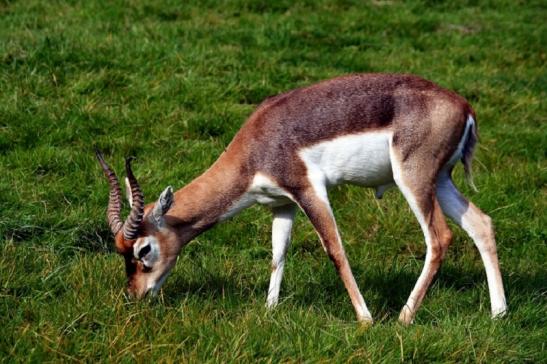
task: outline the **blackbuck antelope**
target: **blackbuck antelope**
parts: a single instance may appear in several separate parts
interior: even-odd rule
[[[197,235],[255,203],[269,206],[273,212],[272,241],[273,250],[272,271],[266,306],[277,305],[285,259],[297,205],[307,215],[318,234],[324,249],[333,263],[348,292],[358,320],[371,323],[372,317],[359,290],[347,259],[327,195],[327,187],[346,182],[374,188],[379,199],[387,187],[396,184],[406,199],[422,228],[427,248],[424,267],[398,319],[404,323],[411,323],[436,273],[451,242],[451,233],[444,217],[443,212],[470,235],[479,251],[485,267],[493,317],[503,315],[507,309],[491,219],[465,198],[452,183],[451,171],[460,159],[469,177],[473,150],[477,139],[475,113],[464,98],[431,82],[412,75],[378,74],[361,74],[337,78],[268,98],[257,108],[218,159],[206,172],[175,193],[168,186],[155,203],[145,205],[143,195],[131,168],[130,159],[126,160],[126,182],[131,211],[124,223],[120,218],[121,192],[118,180],[98,151],[97,157],[109,181],[110,191],[107,215],[117,251],[124,257],[130,295],[141,297],[149,292],[156,293],[175,264],[181,248]]]

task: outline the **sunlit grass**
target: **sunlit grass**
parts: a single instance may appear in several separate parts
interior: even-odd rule
[[[290,361],[419,362],[545,362],[547,299],[546,167],[545,52],[545,6],[541,1],[519,2],[370,1],[273,1],[140,1],[87,2],[0,1],[0,253],[0,353],[2,361],[64,361],[269,362]],[[208,167],[224,149],[254,107],[267,96],[327,78],[354,72],[407,72],[421,75],[464,95],[477,110],[481,138],[474,167],[479,194],[469,191],[458,168],[455,178],[462,191],[493,218],[509,306],[509,317],[495,321],[490,320],[488,291],[480,257],[467,236],[454,226],[454,244],[412,327],[398,325],[396,318],[421,270],[425,244],[418,225],[400,194],[392,189],[378,202],[369,190],[345,186],[331,190],[332,203],[355,275],[377,325],[365,330],[356,323],[348,296],[307,220],[298,216],[286,267],[279,308],[269,313],[264,307],[270,270],[270,212],[257,206],[199,237],[183,251],[176,267],[157,299],[133,303],[124,296],[125,278],[121,259],[112,252],[112,237],[104,219],[108,187],[93,156],[93,146],[101,147],[119,172],[125,155],[137,155],[136,173],[149,200],[155,199],[168,184],[180,188]]]

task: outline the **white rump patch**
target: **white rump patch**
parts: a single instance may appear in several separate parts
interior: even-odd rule
[[[463,149],[466,142],[469,134],[475,121],[471,115],[469,115],[467,120],[466,125],[464,132],[455,152],[453,154],[443,169],[449,168],[455,165],[462,157],[463,153]]]

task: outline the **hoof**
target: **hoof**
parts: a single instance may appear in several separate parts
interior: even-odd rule
[[[362,317],[358,317],[358,322],[360,327],[365,328],[371,327],[373,324],[374,323],[372,317],[368,316],[364,316]]]
[[[495,319],[500,319],[506,316],[507,314],[507,307],[503,307],[501,308],[492,310],[492,316],[491,314],[492,319],[497,320]]]
[[[413,323],[414,315],[408,306],[404,306],[400,313],[399,318],[399,323],[400,321],[403,325],[408,326]]]

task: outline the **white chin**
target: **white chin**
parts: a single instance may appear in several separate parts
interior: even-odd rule
[[[166,273],[154,284],[149,285],[148,289],[149,291],[149,295],[154,296],[156,296],[159,291],[165,280],[169,274],[170,273]]]
[[[148,292],[148,296],[154,297],[157,296],[158,293],[161,287],[161,284],[158,284],[159,282],[150,286],[149,285]]]

